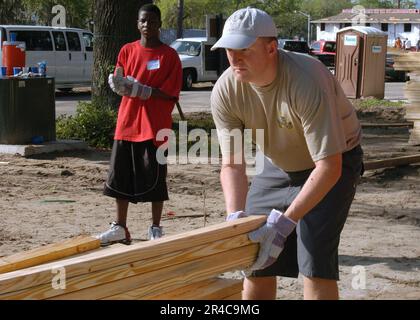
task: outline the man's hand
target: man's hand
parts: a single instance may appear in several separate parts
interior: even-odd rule
[[[296,226],[296,222],[288,218],[280,211],[273,209],[268,217],[265,225],[247,235],[252,242],[260,243],[260,247],[257,260],[249,269],[245,271],[245,274],[250,274],[250,271],[264,269],[274,263],[284,248],[284,244],[288,236],[292,233]]]
[[[108,78],[108,83],[113,92],[114,92],[121,96],[125,96],[130,94],[131,93],[131,89],[129,89],[128,84],[129,86],[127,79],[123,77],[123,70],[121,67],[117,67],[115,71],[115,76],[114,74],[110,74]]]
[[[143,100],[149,99],[152,93],[152,88],[148,86],[144,85],[139,82],[134,77],[128,76],[123,78],[123,70],[121,67],[117,67],[115,73],[115,75],[110,73],[108,80],[109,85],[112,90],[116,93],[121,96],[138,97]]]

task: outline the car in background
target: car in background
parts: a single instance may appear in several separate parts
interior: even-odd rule
[[[193,83],[202,82],[213,82],[217,80],[218,76],[216,70],[217,56],[218,52],[210,51],[211,44],[207,42],[207,38],[203,37],[195,37],[191,38],[183,38],[177,39],[169,45],[178,52],[178,54],[181,61],[183,73],[183,90],[191,90],[193,86]]]
[[[301,53],[308,54],[310,53],[310,49],[306,41],[295,40],[283,39],[278,39],[278,48],[281,49],[289,51],[297,52]]]
[[[315,57],[317,58],[325,65],[329,68],[334,68],[335,66],[336,48],[336,41],[332,41],[320,40],[312,43],[310,50],[310,54]]]
[[[395,70],[394,67],[394,57],[398,55],[391,53],[388,52],[386,55],[385,76],[385,81],[394,82],[405,82],[409,80],[409,77],[407,72],[399,70]]]

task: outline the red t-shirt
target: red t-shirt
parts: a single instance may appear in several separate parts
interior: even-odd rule
[[[154,48],[146,48],[141,45],[140,40],[124,45],[120,52],[118,57],[117,66],[124,68],[124,76],[131,76],[137,79],[141,83],[160,90],[170,96],[179,97],[182,83],[182,69],[180,60],[176,51],[170,47],[164,44]],[[124,96],[121,102],[118,114],[117,124],[114,139],[136,142],[140,142],[153,139],[156,146],[162,145],[163,141],[156,141],[156,136],[160,129],[172,129],[172,113],[174,106],[174,102],[151,97],[147,100],[142,100],[138,97],[134,98]]]

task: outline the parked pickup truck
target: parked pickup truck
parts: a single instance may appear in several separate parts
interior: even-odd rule
[[[217,52],[210,51],[212,44],[208,43],[206,37],[196,37],[194,38],[184,38],[175,40],[171,45],[178,53],[182,64],[183,74],[183,90],[191,90],[193,83],[202,82],[213,82],[217,80],[218,76],[218,61]]]
[[[310,54],[316,57],[325,65],[329,68],[333,68],[335,67],[336,45],[336,41],[331,41],[319,40],[321,41],[316,41],[311,45]]]

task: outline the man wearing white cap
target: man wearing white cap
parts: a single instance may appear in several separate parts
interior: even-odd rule
[[[211,103],[213,117],[218,130],[223,159],[221,178],[229,221],[252,214],[262,214],[269,215],[266,224],[249,235],[250,240],[261,244],[257,260],[245,273],[243,299],[274,299],[276,295],[276,276],[297,277],[300,272],[304,279],[304,299],[338,299],[338,247],[341,233],[356,190],[357,183],[363,170],[361,142],[361,128],[354,109],[338,83],[328,70],[318,60],[302,54],[278,50],[276,27],[271,17],[263,11],[249,7],[235,12],[226,21],[222,36],[212,49],[225,48],[230,66],[218,80],[212,92]],[[264,155],[262,163],[257,161],[257,167],[263,166],[259,174],[254,177],[249,190],[242,150],[231,148],[233,136],[228,133],[235,129],[251,129],[255,138],[257,129],[264,130],[264,142],[254,141]],[[240,163],[235,162],[239,155]]]

